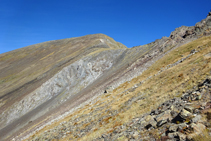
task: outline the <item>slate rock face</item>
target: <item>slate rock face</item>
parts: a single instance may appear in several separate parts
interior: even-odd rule
[[[121,52],[121,50],[117,51],[112,51],[102,52],[98,54],[95,55],[97,56],[89,56],[77,61],[70,65],[64,68],[50,79],[41,85],[41,87],[37,89],[33,92],[29,94],[23,99],[20,101],[13,104],[8,110],[4,112],[4,116],[3,114],[0,119],[1,119],[0,124],[9,123],[15,119],[22,116],[29,111],[30,111],[35,108],[47,101],[59,95],[62,98],[58,99],[57,97],[57,102],[54,102],[52,106],[47,109],[49,110],[53,108],[62,103],[63,103],[64,99],[67,99],[79,92],[81,88],[85,88],[93,82],[103,74],[103,72],[109,69],[113,66],[113,60],[115,60]]]
[[[206,22],[207,26],[209,26],[210,28],[211,24],[211,12],[209,12],[208,16],[207,14]]]
[[[197,37],[199,34],[210,35],[211,31],[210,33],[211,25],[211,18],[210,13],[209,13],[206,18],[207,19],[202,20],[202,21],[195,24],[195,26],[188,27],[186,26],[182,26],[178,28],[174,29],[176,30],[174,31],[170,34],[170,38],[174,40],[178,43],[184,41],[184,39],[188,39]]]

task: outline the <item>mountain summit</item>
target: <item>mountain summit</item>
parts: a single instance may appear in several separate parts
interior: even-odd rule
[[[190,27],[184,26],[177,28],[171,33],[169,37],[164,37],[146,45],[129,48],[107,36],[103,34],[96,34],[73,38],[51,41],[33,45],[6,53],[0,55],[0,130],[1,140],[116,140],[128,140],[172,139],[189,140],[197,138],[209,125],[210,115],[211,111],[209,102],[211,81],[210,75],[211,63],[211,13],[209,13],[205,19]]]

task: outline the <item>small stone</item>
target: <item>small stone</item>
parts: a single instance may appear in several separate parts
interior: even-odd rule
[[[194,108],[190,106],[185,106],[184,109],[192,113],[193,113]]]
[[[200,107],[199,110],[204,110],[206,108],[204,107]]]
[[[162,137],[166,136],[166,133],[165,132],[161,134]]]
[[[186,139],[186,135],[182,134],[184,133],[178,132],[177,131],[177,135],[179,136],[180,141],[185,141]]]
[[[196,114],[200,113],[199,112],[198,108],[197,110],[196,108],[193,113]]]
[[[168,110],[156,116],[156,121],[159,122],[162,120],[163,121],[171,121],[172,120],[171,111],[172,110]]]
[[[144,128],[149,129],[151,127],[156,128],[157,123],[153,118],[150,122],[149,120],[149,124]]]
[[[188,111],[184,109],[180,112],[180,117],[184,119],[191,118],[193,115]]]
[[[139,134],[136,130],[135,133],[133,135],[134,138],[137,139],[138,139],[138,136]]]
[[[102,134],[102,138],[106,138],[107,136],[108,135]]]
[[[198,95],[198,96],[202,94],[198,91],[196,92],[195,92],[192,94]]]
[[[198,95],[196,98],[196,100],[200,100],[202,97],[202,95]]]
[[[170,133],[169,132],[168,137],[172,139],[173,138],[177,136],[177,132],[173,132],[175,133]]]
[[[154,118],[150,115],[148,115],[145,117],[145,121],[148,122]]]
[[[149,124],[145,121],[141,121],[140,124],[143,126],[145,126]]]
[[[203,123],[206,127],[210,128],[211,126],[211,124],[209,122],[205,122]]]
[[[172,118],[175,118],[181,111],[181,109],[176,107],[172,105],[171,109],[172,107],[171,114]]]
[[[170,125],[169,131],[172,132],[176,132],[178,128],[178,125],[172,125],[171,127]]]
[[[205,107],[207,104],[207,102],[204,102],[200,104],[202,105],[200,106]]]
[[[203,117],[200,115],[195,116],[192,120],[192,122],[196,123]]]
[[[157,124],[158,127],[160,127],[164,124],[167,123],[167,120],[160,120]]]
[[[178,124],[178,130],[180,131],[185,127],[187,127],[187,124],[185,123],[180,123],[182,124]]]
[[[196,52],[196,50],[194,49],[192,50],[191,50],[190,54],[191,52],[191,54]]]

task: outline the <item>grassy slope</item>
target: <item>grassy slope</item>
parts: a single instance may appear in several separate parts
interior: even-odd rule
[[[96,132],[102,132],[107,130],[107,133],[111,129],[118,124],[125,123],[139,115],[150,111],[166,100],[176,96],[180,97],[182,93],[188,89],[193,87],[199,82],[200,82],[210,73],[211,65],[211,57],[203,56],[211,52],[211,37],[204,37],[202,38],[182,46],[171,52],[167,55],[158,61],[140,76],[134,79],[129,83],[124,83],[114,91],[111,95],[116,96],[115,99],[119,99],[118,101],[114,101],[111,106],[111,109],[114,110],[122,108],[122,104],[134,96],[137,96],[141,94],[145,94],[145,99],[138,102],[134,102],[129,110],[122,112],[124,113],[120,113],[114,118],[120,120],[115,120],[110,122],[98,131],[91,133],[90,137],[94,137],[99,134]],[[152,76],[158,72],[162,68],[182,58],[181,55],[187,56],[190,52],[190,51],[194,49],[198,49],[199,46],[202,46],[202,50],[189,58],[189,59],[178,65],[165,71],[158,75],[153,77],[145,82],[144,84],[139,87],[133,92],[126,95],[120,93],[130,88],[135,84],[142,81],[148,77]],[[89,136],[84,138],[85,138],[90,139]]]
[[[211,65],[211,57],[205,54],[211,53],[211,36],[207,37],[203,37],[192,42],[179,47],[168,54],[158,61],[148,69],[141,75],[134,79],[121,85],[112,92],[108,94],[105,94],[99,97],[97,101],[93,104],[88,104],[80,109],[76,111],[64,119],[44,128],[35,134],[34,136],[42,135],[43,132],[49,129],[53,129],[54,128],[64,121],[70,121],[74,122],[74,118],[75,119],[80,117],[80,121],[73,123],[75,127],[88,117],[87,114],[90,113],[93,115],[98,115],[97,118],[93,118],[91,122],[96,123],[95,128],[85,135],[81,140],[90,140],[99,136],[103,133],[108,133],[113,131],[115,127],[121,125],[142,114],[149,112],[163,102],[173,97],[177,97],[181,96],[183,92],[199,83],[202,80],[210,73]],[[188,55],[192,49],[200,50],[199,51],[183,62],[173,67],[166,70],[155,76],[153,74],[157,74],[160,69],[165,67],[169,64],[173,63],[184,57]],[[144,99],[134,101],[130,106],[124,104],[132,98],[140,96]],[[142,80],[146,80],[145,82],[133,91],[127,91],[136,84],[139,84]],[[118,114],[113,116],[109,116],[108,109],[112,111],[119,110]],[[71,138],[74,139],[78,138],[71,132],[64,140]],[[87,123],[77,128],[80,130],[87,127],[91,123]],[[108,116],[100,122],[97,121],[104,116]],[[104,107],[100,111],[95,109]],[[145,79],[150,76],[153,76],[147,80]]]
[[[95,53],[104,50],[110,49],[127,48],[121,44],[116,42],[111,38],[105,35],[101,34],[95,34],[93,35],[89,35],[81,37],[52,41],[42,43],[23,48],[2,54],[0,54],[0,108],[5,104],[10,105],[10,102],[14,103],[14,100],[20,99],[25,94],[29,93],[38,87],[47,80],[64,67],[85,56],[86,55]],[[100,39],[109,40],[107,45],[99,46],[95,46],[101,43]]]

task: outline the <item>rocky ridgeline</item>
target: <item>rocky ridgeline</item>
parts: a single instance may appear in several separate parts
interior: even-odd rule
[[[182,26],[178,28],[177,28],[171,33],[170,38],[174,40],[176,43],[181,42],[188,39],[195,38],[197,36],[210,35],[211,21],[211,12],[209,12],[206,18],[199,22],[194,25],[196,26],[189,26],[191,27],[186,26]]]
[[[183,94],[182,98],[174,98],[165,102],[159,106],[156,110],[154,110],[147,114],[141,116],[132,120],[132,121],[115,128],[113,132],[108,134],[104,134],[100,137],[94,140],[114,140],[126,138],[130,140],[167,140],[171,141],[178,140],[184,141],[185,140],[192,140],[196,136],[202,134],[206,129],[211,136],[211,125],[209,121],[211,117],[209,112],[205,113],[205,111],[211,108],[211,75],[204,82],[200,84],[196,87],[190,90]],[[203,117],[207,115],[205,120]]]

